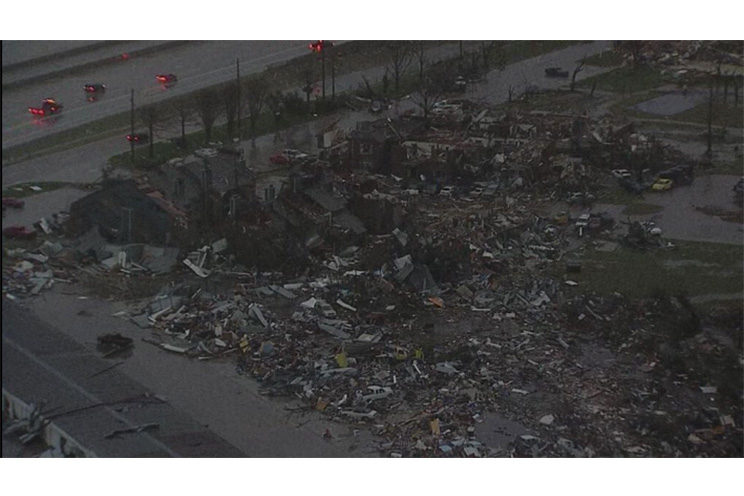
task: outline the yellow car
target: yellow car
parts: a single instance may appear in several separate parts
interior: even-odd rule
[[[651,189],[654,191],[663,191],[672,189],[673,181],[670,179],[666,179],[663,178],[659,179],[653,184]]]

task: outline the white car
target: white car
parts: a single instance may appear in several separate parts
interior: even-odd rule
[[[452,196],[454,192],[454,186],[445,186],[440,190],[439,194],[443,196]]]
[[[281,152],[285,157],[291,161],[298,160],[302,160],[308,158],[309,155],[299,150],[293,149],[286,149]]]
[[[368,386],[369,393],[361,397],[366,402],[367,402],[379,399],[384,399],[391,395],[393,391],[390,387],[372,386]]]
[[[479,197],[483,194],[484,190],[484,188],[480,187],[476,187],[471,190],[470,195],[475,197]]]
[[[611,171],[612,175],[615,177],[619,179],[627,179],[632,177],[632,175],[628,170],[624,169],[616,169]]]

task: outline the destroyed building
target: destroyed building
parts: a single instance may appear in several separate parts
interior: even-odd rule
[[[169,242],[174,230],[180,228],[183,215],[178,209],[169,207],[166,202],[146,194],[139,189],[134,180],[115,181],[105,185],[102,189],[72,203],[70,210],[70,217],[66,225],[69,235],[79,236],[96,226],[102,235],[111,242],[124,243],[145,243],[165,245]]]

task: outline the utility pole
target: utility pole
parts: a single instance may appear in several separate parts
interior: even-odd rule
[[[708,117],[708,121],[707,144],[707,154],[710,161],[712,158],[712,129],[713,97],[713,85],[711,80],[709,87],[709,94]]]
[[[323,46],[323,42],[321,42],[321,47],[320,51],[321,57],[322,81],[322,94],[323,102],[325,103],[326,94],[325,77],[325,51]]]
[[[242,140],[241,123],[241,93],[240,76],[239,59],[236,59],[236,77],[237,99],[237,124],[238,136],[239,140]]]
[[[131,161],[134,165],[135,157],[135,145],[134,136],[135,132],[134,127],[134,109],[135,111],[134,102],[134,91],[135,90],[131,89],[130,104],[131,104],[130,117],[131,130],[130,131],[130,155]]]
[[[332,88],[332,101],[335,102],[335,58],[336,58],[335,54],[335,50],[336,49],[332,48],[331,55],[331,66]],[[333,45],[331,42],[330,46],[333,47]]]

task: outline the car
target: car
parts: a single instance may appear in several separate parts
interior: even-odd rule
[[[143,144],[148,143],[150,138],[148,133],[143,132],[141,133],[130,134],[126,135],[126,140],[130,142],[134,142],[136,144]]]
[[[550,77],[567,78],[569,75],[568,71],[563,69],[559,67],[551,67],[545,69],[545,76]]]
[[[616,169],[611,171],[611,174],[618,179],[628,179],[632,177],[632,175],[629,170],[623,169]]]
[[[29,107],[29,112],[34,115],[42,117],[59,113],[64,106],[52,98],[47,98],[42,101],[41,107]]]
[[[174,74],[160,74],[156,76],[156,79],[159,83],[164,84],[171,84],[176,82],[178,77]]]
[[[197,157],[204,158],[213,158],[217,156],[218,155],[218,151],[212,148],[201,148],[194,151],[194,155]]]
[[[670,190],[673,184],[673,180],[666,178],[660,178],[651,187],[652,191],[661,191]]]
[[[470,196],[479,197],[482,195],[485,190],[481,187],[474,187],[470,192]]]
[[[444,100],[437,102],[432,106],[431,113],[435,115],[444,114],[449,114],[458,111],[461,107],[461,105],[449,102],[448,100]]]
[[[393,392],[392,388],[388,387],[374,386],[368,386],[369,393],[362,395],[362,400],[365,402],[370,402],[379,399],[384,399],[391,395]]]
[[[281,152],[288,160],[292,161],[301,160],[305,159],[309,157],[309,155],[299,150],[293,149],[286,149]]]
[[[455,187],[453,186],[445,186],[440,190],[439,194],[443,196],[453,196],[454,190],[455,192]]]
[[[454,80],[454,85],[456,90],[461,92],[465,92],[467,88],[467,82],[465,78],[461,76],[459,76]]]
[[[278,165],[287,165],[291,162],[290,161],[283,153],[277,153],[269,157],[269,161],[273,164]]]
[[[97,83],[92,83],[94,84],[85,84],[83,87],[85,92],[91,94],[101,94],[105,93],[106,87],[105,85]]]
[[[26,203],[22,200],[17,199],[15,198],[9,197],[7,198],[2,198],[2,204],[3,208],[7,208],[22,209]]]
[[[17,225],[13,225],[3,229],[2,234],[6,237],[10,238],[27,239],[32,239],[36,237],[36,231],[32,229],[29,229],[24,226]]]

